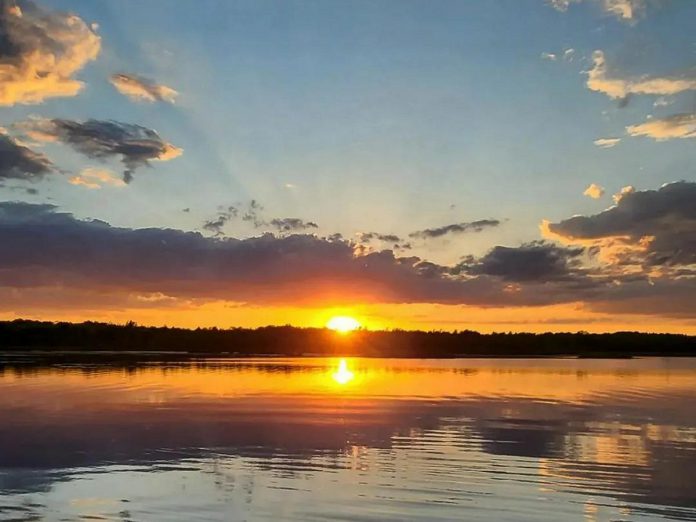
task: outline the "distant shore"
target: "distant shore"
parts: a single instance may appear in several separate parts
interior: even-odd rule
[[[92,322],[75,323],[17,320],[0,322],[0,354],[17,354],[24,352],[65,357],[95,354],[120,358],[131,356],[199,357],[204,356],[247,357],[292,357],[335,356],[443,358],[468,357],[586,357],[623,358],[635,356],[696,356],[696,336],[627,332],[592,334],[583,332],[569,333],[501,333],[483,334],[469,330],[452,332],[391,330],[387,331],[359,330],[346,334],[319,328],[300,328],[288,326],[271,326],[254,329],[239,328],[225,329],[214,328],[196,329],[139,326],[133,323],[122,325]]]

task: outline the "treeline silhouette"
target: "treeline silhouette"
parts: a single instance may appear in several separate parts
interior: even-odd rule
[[[254,329],[238,328],[201,328],[193,329],[139,326],[132,322],[122,325],[92,322],[74,323],[15,320],[0,322],[0,351],[11,352],[44,350],[53,352],[66,351],[95,352],[175,352],[179,353],[253,356],[347,355],[377,357],[411,357],[438,358],[472,356],[559,356],[624,357],[642,355],[696,356],[696,336],[623,332],[600,334],[580,333],[501,333],[483,334],[470,330],[450,332],[438,331],[408,331],[402,330],[376,331],[358,330],[345,335],[326,329],[271,326]]]

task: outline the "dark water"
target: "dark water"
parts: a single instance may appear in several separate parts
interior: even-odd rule
[[[179,363],[112,365],[93,363],[38,365],[25,362],[0,365],[0,520],[183,520],[362,520],[609,521],[696,520],[696,359],[572,360],[349,360],[341,371],[337,359],[217,360]]]

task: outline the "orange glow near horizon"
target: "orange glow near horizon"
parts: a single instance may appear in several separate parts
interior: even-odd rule
[[[88,320],[121,324],[131,320],[143,326],[164,326],[189,328],[206,327],[230,328],[235,327],[255,328],[270,325],[324,328],[333,317],[342,316],[355,318],[364,329],[375,330],[403,329],[410,330],[455,330],[472,329],[483,333],[524,331],[529,332],[589,331],[595,333],[618,331],[633,331],[696,334],[696,325],[690,319],[634,314],[615,314],[591,310],[580,303],[574,303],[533,307],[483,307],[424,303],[400,304],[389,303],[337,306],[333,307],[273,305],[251,305],[221,301],[200,302],[185,300],[169,300],[166,307],[157,305],[133,307],[89,307],[67,306],[63,300],[60,306],[37,307],[20,313],[12,311],[0,311],[0,320],[27,319],[53,321],[83,322]]]

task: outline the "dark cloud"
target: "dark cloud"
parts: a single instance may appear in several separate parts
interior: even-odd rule
[[[207,238],[197,233],[166,229],[130,229],[113,227],[104,222],[79,220],[53,206],[0,202],[0,243],[13,247],[0,250],[0,286],[23,287],[60,286],[104,291],[156,293],[179,297],[215,298],[265,303],[312,302],[426,302],[511,305],[516,304],[544,304],[569,300],[562,290],[525,288],[508,296],[504,291],[506,281],[496,277],[455,275],[450,267],[428,262],[416,256],[398,257],[390,250],[357,255],[354,243],[336,237],[329,240],[312,235],[262,236],[242,240],[230,238]]]
[[[159,228],[139,229],[117,228],[98,220],[79,220],[51,205],[0,202],[0,244],[7,246],[0,250],[0,286],[22,292],[47,288],[110,294],[160,295],[164,298],[211,300],[215,299],[262,304],[296,304],[331,305],[361,303],[434,303],[488,306],[529,306],[576,302],[613,311],[695,316],[696,304],[691,296],[696,289],[696,277],[649,278],[642,274],[605,274],[597,267],[582,267],[583,249],[560,247],[540,242],[526,244],[516,248],[496,247],[479,259],[467,258],[457,266],[440,265],[415,256],[400,257],[392,250],[375,251],[337,236],[325,238],[307,234],[265,235],[244,239],[206,237],[198,233]],[[645,306],[653,298],[671,302],[663,311]]]
[[[205,221],[202,227],[205,230],[213,233],[217,236],[224,235],[223,229],[227,223],[238,215],[239,211],[236,207],[230,206],[225,209],[220,211],[215,218]],[[188,212],[188,209],[184,210]]]
[[[94,29],[74,14],[47,11],[27,0],[0,0],[0,105],[35,104],[49,98],[75,96],[83,87],[83,83],[74,79],[74,75],[99,54],[101,42]]]
[[[523,282],[530,281],[579,280],[586,271],[582,269],[582,261],[581,256],[585,253],[585,248],[565,248],[541,241],[537,241],[514,247],[496,246],[480,258],[467,257],[459,266],[462,272],[474,275],[483,275],[498,276],[507,281]]]
[[[484,219],[470,222],[457,223],[429,229],[413,232],[408,236],[414,238],[428,239],[441,237],[448,234],[458,234],[470,232],[480,232],[484,229],[498,227],[501,223],[498,219]]]
[[[89,120],[82,122],[64,119],[31,119],[15,125],[31,138],[42,141],[59,141],[68,145],[88,157],[96,159],[104,159],[112,157],[119,157],[125,166],[124,181],[131,182],[135,169],[148,165],[152,160],[166,161],[177,157],[182,153],[181,149],[163,140],[156,131],[139,125],[101,120]]]
[[[305,221],[298,218],[276,218],[271,220],[269,224],[280,232],[291,232],[304,231],[310,229],[316,229],[319,227],[316,223],[309,221]]]
[[[403,241],[398,235],[392,234],[383,234],[375,232],[363,232],[358,234],[358,238],[360,242],[364,243],[368,243],[375,240],[387,243],[397,243]]]
[[[0,134],[0,180],[13,179],[33,181],[39,180],[48,174],[55,172],[55,169],[51,162],[43,155],[28,148],[20,144],[13,138],[5,134]]]
[[[263,206],[256,200],[252,199],[245,205],[241,204],[237,204],[225,207],[219,207],[217,215],[203,223],[202,229],[218,236],[224,236],[224,227],[230,222],[237,219],[249,224],[256,229],[272,229],[280,233],[291,233],[302,232],[311,229],[319,229],[318,225],[314,222],[292,217],[280,218],[276,218],[266,221],[263,216]]]
[[[30,187],[16,186],[10,186],[3,184],[5,183],[0,183],[0,188],[4,188],[11,191],[18,191],[23,192],[28,195],[36,195],[40,193],[36,188]]]
[[[609,263],[625,267],[633,265],[685,269],[696,263],[696,183],[683,181],[664,185],[658,190],[635,191],[626,189],[616,196],[616,205],[598,214],[587,216],[575,216],[557,223],[545,223],[543,227],[547,235],[567,243],[583,243],[591,246]]]
[[[242,221],[248,222],[252,224],[255,228],[260,228],[266,225],[266,222],[262,219],[261,214],[263,211],[263,206],[259,204],[256,200],[252,199],[247,206],[243,213],[241,217]]]

